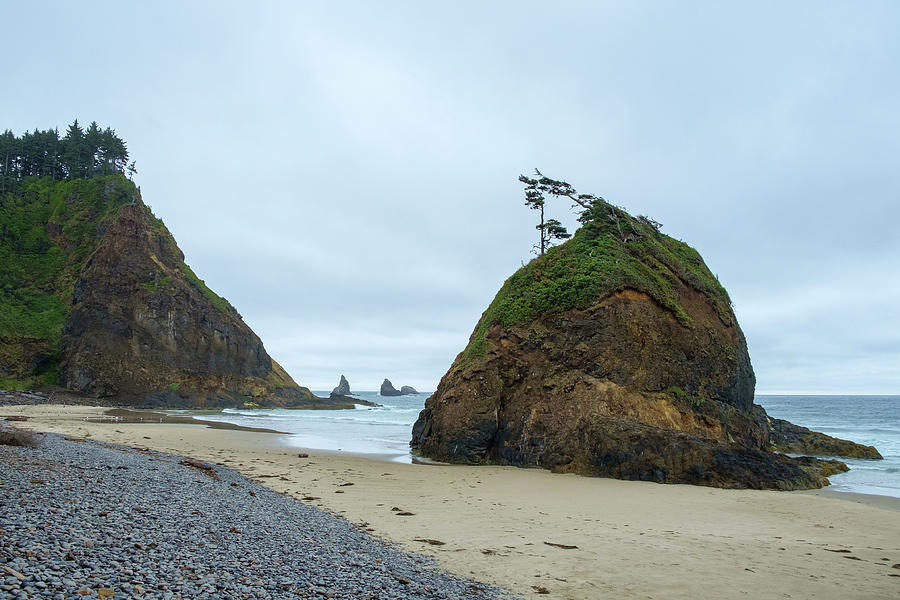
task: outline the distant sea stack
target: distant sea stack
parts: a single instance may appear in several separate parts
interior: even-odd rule
[[[340,376],[340,380],[338,386],[333,389],[330,395],[333,396],[349,396],[351,393],[350,386],[348,381],[343,374]]]
[[[380,395],[385,396],[396,396],[418,394],[418,393],[412,386],[402,386],[400,390],[396,390],[389,379],[385,379],[380,388]]]
[[[368,406],[379,406],[377,403],[352,396],[349,383],[345,376],[341,375],[340,381],[337,387],[334,388],[327,399],[321,399],[322,405],[309,408],[354,408],[356,404]]]
[[[732,311],[730,297],[693,248],[658,231],[658,224],[644,217],[635,218],[618,208],[601,201],[570,240],[531,261],[506,281],[477,324],[466,348],[459,354],[414,424],[411,446],[420,455],[448,462],[542,467],[556,471],[638,480],[735,488],[807,489],[827,485],[827,475],[847,468],[843,463],[809,458],[795,459],[773,451],[794,451],[785,430],[753,404],[755,379],[743,334]],[[867,448],[845,442],[861,453]]]
[[[138,188],[120,172],[122,164],[102,164],[101,168],[69,163],[57,165],[56,173],[68,179],[20,177],[15,172],[3,172],[4,191],[1,195],[0,273],[6,288],[0,296],[0,388],[62,387],[88,396],[107,398],[106,403],[147,407],[295,407],[320,405],[323,401],[295,382],[267,353],[259,337],[246,325],[234,307],[207,287],[190,269],[170,232],[142,201]],[[53,138],[53,131],[37,132]]]
[[[381,385],[380,390],[380,396],[400,396],[401,392],[393,387],[393,386],[389,379],[385,379]]]

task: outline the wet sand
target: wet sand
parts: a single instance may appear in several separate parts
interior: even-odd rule
[[[287,435],[211,428],[207,424],[101,423],[84,420],[102,415],[108,409],[76,406],[0,406],[0,415],[27,415],[30,421],[13,425],[177,453],[230,466],[276,490],[342,516],[408,548],[434,556],[440,565],[456,573],[499,584],[533,598],[891,598],[900,597],[900,500],[860,494],[731,490],[580,477],[512,467],[481,467],[397,464],[373,457],[299,449],[287,445]]]

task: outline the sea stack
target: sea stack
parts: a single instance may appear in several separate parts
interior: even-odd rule
[[[389,379],[385,379],[381,385],[380,390],[380,396],[400,396],[401,392],[394,387]]]
[[[733,312],[729,296],[693,248],[658,231],[657,223],[603,203],[570,240],[531,261],[506,281],[477,324],[466,348],[459,354],[414,424],[411,446],[419,455],[450,462],[530,466],[580,474],[671,483],[686,483],[735,488],[806,489],[827,485],[826,475],[847,467],[837,461],[794,459],[772,451],[771,426],[762,408],[753,404],[755,380],[745,339]]]
[[[340,376],[340,380],[338,386],[333,389],[330,395],[332,396],[349,396],[351,392],[350,386],[348,381],[343,374]]]
[[[390,396],[413,395],[418,394],[417,390],[411,386],[404,385],[399,390],[395,389],[393,385],[389,379],[385,379],[380,388],[380,395],[385,396]]]

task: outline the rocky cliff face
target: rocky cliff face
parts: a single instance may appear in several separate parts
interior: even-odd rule
[[[725,292],[693,249],[658,232],[648,219],[636,219],[610,205],[607,219],[590,221],[569,241],[530,263],[508,280],[480,320],[466,348],[457,358],[414,425],[411,447],[424,456],[451,462],[511,464],[617,478],[736,487],[792,489],[826,486],[825,474],[841,467],[812,460],[799,461],[771,451],[770,425],[753,402],[755,380],[745,341]]]
[[[43,224],[57,253],[70,258],[72,265],[59,271],[56,288],[48,289],[61,305],[59,337],[51,362],[59,363],[60,383],[70,390],[97,397],[115,397],[125,404],[160,407],[282,406],[315,405],[321,401],[298,384],[267,354],[260,340],[228,302],[214,293],[192,272],[168,230],[141,201],[138,191],[123,177],[116,175],[86,184],[65,196],[56,211],[78,221],[79,227],[89,234],[74,240],[70,236],[71,223],[58,223],[55,215]]]
[[[230,406],[250,401],[261,406],[284,406],[315,401],[310,391],[299,387],[266,352],[260,339],[252,332],[232,306],[209,290],[184,263],[184,258],[167,229],[141,204],[122,206],[75,283],[71,309],[62,335],[62,381],[67,388],[90,395],[129,397],[155,405]]]

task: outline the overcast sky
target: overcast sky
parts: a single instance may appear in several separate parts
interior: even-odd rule
[[[0,7],[2,67],[0,129],[65,128],[74,118],[115,128],[136,158],[143,198],[171,229],[193,270],[238,309],[272,354],[302,386],[330,390],[343,372],[355,390],[376,389],[383,379],[432,391],[504,280],[530,258],[536,232],[516,177],[535,168],[663,223],[663,231],[696,247],[728,290],[749,345],[759,392],[900,393],[900,2],[815,2],[385,2],[257,3],[3,2]],[[561,203],[551,216],[575,224]]]

